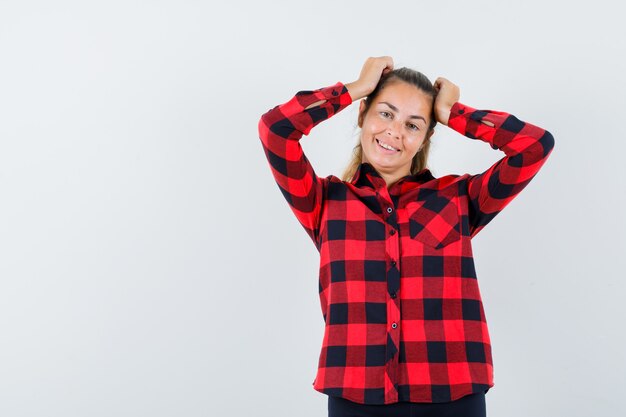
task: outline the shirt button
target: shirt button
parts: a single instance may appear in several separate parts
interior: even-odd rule
[[[391,263],[392,266],[395,266],[396,265],[396,261],[394,260],[392,260]]]
[[[391,298],[394,299],[396,298],[397,294],[398,293],[394,292],[390,294]]]
[[[397,323],[393,322],[395,323],[392,323],[392,327],[393,329],[397,328]]]
[[[338,92],[336,91],[332,91],[332,95],[335,96],[339,95],[338,94]]]
[[[459,114],[463,114],[464,113],[464,109],[459,109]]]
[[[395,233],[395,229],[391,229],[390,231],[390,235],[394,235]]]
[[[388,213],[390,213],[394,210],[390,207],[388,207],[387,210]]]

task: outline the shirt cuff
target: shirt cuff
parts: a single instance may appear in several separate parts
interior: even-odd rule
[[[296,94],[299,104],[305,109],[315,102],[325,100],[329,101],[333,103],[342,105],[344,107],[352,103],[352,99],[343,83],[337,82],[336,84],[326,87],[311,91],[312,90],[300,91]],[[322,107],[325,103],[320,104]]]
[[[298,93],[297,96],[300,96],[298,101],[304,110],[312,116],[312,123],[307,123],[307,125],[302,127],[302,131],[304,135],[308,135],[312,128],[320,122],[332,116],[351,104],[353,101],[345,85],[341,82],[335,83],[337,84],[312,91],[303,91]],[[316,106],[307,109],[308,106],[319,101],[325,101]]]
[[[479,110],[457,101],[450,109],[450,116],[448,120],[448,127],[449,127],[464,135],[468,132],[476,132],[477,128],[499,129],[506,119],[507,113],[491,110]],[[489,122],[489,124],[483,122]]]

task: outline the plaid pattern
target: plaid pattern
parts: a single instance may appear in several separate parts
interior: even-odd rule
[[[451,109],[449,127],[467,137],[483,141],[506,155],[481,174],[448,175],[435,179],[428,169],[405,177],[388,189],[383,179],[369,163],[361,164],[352,181],[345,182],[334,176],[318,178],[298,141],[320,122],[333,116],[353,102],[345,86],[340,83],[313,91],[300,91],[289,101],[266,112],[259,122],[260,138],[273,175],[284,197],[320,253],[319,294],[325,329],[314,387],[317,391],[364,404],[388,404],[400,401],[421,402],[447,402],[475,392],[487,391],[494,385],[491,345],[473,259],[471,239],[525,187],[545,162],[554,147],[554,137],[547,131],[503,112],[475,109],[458,102]],[[305,108],[321,100],[327,100],[309,109]],[[493,122],[493,127],[481,122]]]

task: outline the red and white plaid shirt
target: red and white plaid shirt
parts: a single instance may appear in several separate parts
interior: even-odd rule
[[[291,100],[270,110],[262,116],[259,125],[260,138],[273,175],[284,197],[320,253],[319,294],[325,327],[317,374],[313,384],[314,390],[362,404],[389,404],[401,401],[418,402],[448,402],[473,393],[488,391],[494,385],[491,345],[473,259],[471,239],[525,187],[544,164],[554,146],[553,136],[547,131],[504,112],[475,109],[458,102],[452,106],[448,126],[468,138],[483,140],[506,155],[481,174],[448,175],[435,179],[428,169],[404,177],[388,188],[384,180],[370,163],[362,163],[351,182],[346,182],[335,176],[318,177],[298,141],[315,126],[353,103],[343,82],[332,86],[312,91],[300,91]],[[321,100],[326,101],[311,108],[305,108]]]

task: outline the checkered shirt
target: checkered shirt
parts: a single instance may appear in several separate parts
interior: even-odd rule
[[[480,174],[448,175],[435,179],[428,168],[404,177],[388,188],[384,180],[370,163],[362,163],[351,181],[343,181],[336,176],[318,177],[298,141],[319,123],[331,117],[353,102],[343,82],[331,86],[311,91],[300,91],[289,101],[270,110],[261,117],[258,125],[261,142],[275,181],[294,214],[314,243],[320,255],[319,274],[319,298],[325,326],[317,373],[312,385],[315,390],[363,404],[389,404],[401,401],[435,403],[455,400],[469,394],[488,391],[494,384],[491,344],[474,264],[471,239],[523,190],[546,161],[554,146],[553,136],[547,131],[504,112],[474,109],[457,101],[451,108],[448,126],[465,137],[486,142],[494,149],[502,151],[506,155]]]

